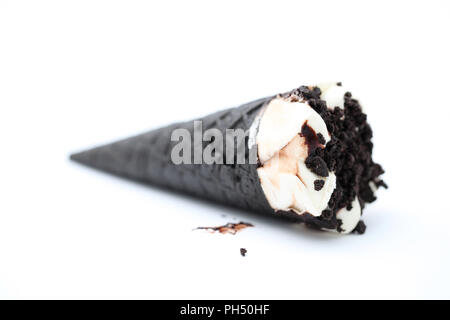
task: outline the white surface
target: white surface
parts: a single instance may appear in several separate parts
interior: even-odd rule
[[[273,6],[262,2],[163,1],[158,4],[141,1],[0,1],[0,298],[450,298],[450,243],[448,124],[450,106],[448,98],[450,7],[449,1],[341,2],[333,1],[276,2]],[[304,84],[332,80],[342,81],[362,100],[375,134],[375,159],[384,165],[389,192],[379,192],[379,200],[363,213],[368,229],[364,236],[316,233],[297,226],[195,201],[111,177],[68,162],[67,155],[72,151],[120,138],[174,121],[188,119]],[[219,225],[235,219],[247,221],[256,225],[234,236],[192,231],[197,226]],[[239,255],[239,247],[248,248],[247,258]]]

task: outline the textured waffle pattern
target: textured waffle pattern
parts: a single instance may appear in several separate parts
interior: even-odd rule
[[[189,165],[176,165],[172,163],[171,158],[172,147],[178,142],[171,142],[171,133],[178,128],[184,128],[190,131],[193,138],[193,120],[188,122],[175,124],[123,140],[72,155],[71,159],[91,167],[131,179],[186,193],[194,196],[253,211],[270,213],[274,212],[268,203],[262,190],[257,173],[257,165],[248,164],[248,153],[246,157],[246,164],[238,165],[213,164]],[[217,128],[223,132],[227,129],[239,129],[248,130],[258,113],[271,97],[257,100],[238,107],[218,112],[202,118],[203,131],[212,128]]]

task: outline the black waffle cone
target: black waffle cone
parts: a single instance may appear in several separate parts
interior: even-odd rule
[[[194,121],[171,125],[116,142],[71,155],[71,159],[84,165],[127,178],[188,194],[193,196],[252,211],[268,213],[274,213],[266,199],[262,189],[257,172],[257,164],[249,164],[249,153],[246,153],[246,159],[245,164],[228,165],[224,164],[185,164],[175,165],[171,159],[172,147],[178,142],[171,142],[172,131],[179,128],[187,129],[193,137]],[[223,132],[227,129],[239,129],[248,130],[262,108],[272,97],[257,100],[238,107],[218,112],[207,116],[201,119],[204,130],[216,128]],[[248,138],[245,146],[248,151]]]

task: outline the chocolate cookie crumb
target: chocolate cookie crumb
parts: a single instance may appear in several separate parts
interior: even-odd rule
[[[302,86],[292,92],[306,100],[309,106],[319,114],[325,122],[331,138],[326,144],[324,149],[316,148],[309,150],[305,164],[311,171],[321,177],[326,177],[332,171],[336,176],[336,187],[328,203],[328,208],[323,211],[320,217],[316,218],[304,217],[303,221],[320,229],[334,229],[341,232],[341,221],[335,217],[339,209],[351,207],[351,203],[357,198],[362,208],[368,203],[377,200],[370,185],[374,183],[376,187],[388,187],[380,177],[384,172],[381,166],[372,160],[372,131],[370,126],[367,122],[367,117],[363,112],[358,100],[354,99],[349,91],[344,94],[344,108],[328,109],[325,101],[321,99],[321,90],[317,87],[308,87]],[[363,233],[366,225],[361,221],[353,232]],[[324,139],[317,134],[317,139]]]
[[[306,159],[305,163],[307,168],[309,169],[314,173],[321,177],[327,177],[328,175],[328,170],[327,166],[325,162],[321,157],[317,156],[310,156]]]
[[[326,141],[322,134],[320,133],[317,134],[318,140],[318,142],[323,145],[325,145]]]
[[[327,221],[330,221],[333,217],[333,212],[330,210],[324,210],[321,215],[321,219],[322,218]]]
[[[316,191],[320,191],[323,187],[325,182],[324,180],[315,180],[314,183],[314,188]]]
[[[366,226],[364,222],[361,220],[360,220],[354,230],[352,231],[353,233],[364,234],[366,230]]]
[[[226,225],[215,227],[199,227],[193,230],[206,230],[211,232],[212,233],[218,232],[224,234],[225,234],[229,233],[234,235],[235,234],[245,228],[249,227],[253,227],[253,225],[249,223],[244,222],[241,222],[237,223],[227,223]]]
[[[241,256],[245,257],[247,252],[248,251],[244,248],[240,248],[240,252]]]

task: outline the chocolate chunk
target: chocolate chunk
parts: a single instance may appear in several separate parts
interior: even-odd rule
[[[324,180],[315,180],[314,183],[314,188],[316,191],[320,191],[323,187],[325,182]]]
[[[326,141],[322,134],[320,133],[317,134],[318,141],[320,144],[325,145]]]
[[[366,230],[366,226],[364,222],[361,220],[360,220],[354,230],[352,231],[353,233],[364,234]]]
[[[349,91],[344,94],[344,109],[337,107],[333,109],[324,108],[325,103],[317,96],[317,92],[305,86],[302,90],[302,97],[307,99],[308,103],[324,120],[330,135],[331,140],[327,143],[325,149],[317,148],[311,152],[305,162],[307,167],[313,172],[320,176],[327,176],[329,170],[336,175],[336,187],[329,201],[327,209],[323,211],[321,217],[313,222],[308,222],[319,228],[327,228],[343,231],[339,226],[343,223],[335,217],[337,213],[341,208],[352,208],[351,204],[357,196],[361,206],[361,208],[365,208],[365,203],[374,202],[376,198],[368,183],[372,182],[378,187],[388,187],[379,177],[384,171],[381,166],[373,162],[372,157],[373,143],[371,142],[372,131],[367,121],[367,117],[363,112],[358,100],[354,99]],[[358,225],[358,232],[363,233],[366,226],[361,221]],[[318,139],[322,140],[318,133]]]
[[[327,210],[327,209],[323,211],[322,210],[321,217],[322,219],[328,221],[330,221],[333,217],[333,212],[331,210]]]
[[[327,177],[329,173],[328,174],[328,169],[326,164],[324,160],[321,158],[317,156],[310,156],[305,160],[306,167],[310,169],[311,171],[319,176],[323,177]]]
[[[247,252],[248,251],[244,248],[240,248],[240,253],[244,258],[245,256]]]
[[[298,88],[293,90],[290,94],[294,94],[300,96],[305,99],[307,100],[312,99],[320,99],[321,92],[319,87],[312,87],[312,88],[305,86],[301,86]]]
[[[377,187],[381,187],[381,186],[385,188],[386,190],[388,187],[388,186],[384,181],[380,180],[380,181],[375,182],[375,184]]]
[[[336,230],[339,232],[343,232],[344,230],[342,228],[342,220],[338,219],[336,220],[337,222],[337,226]]]

